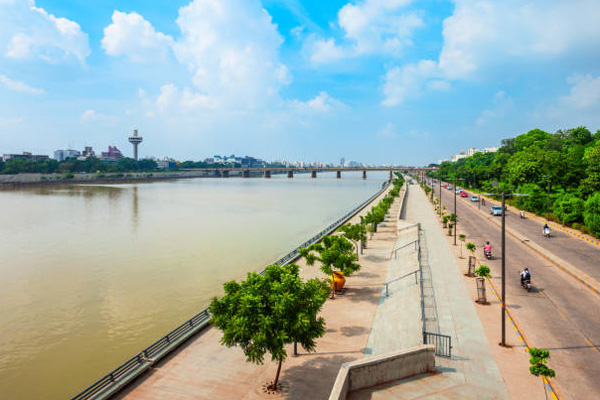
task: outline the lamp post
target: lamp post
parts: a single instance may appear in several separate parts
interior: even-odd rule
[[[513,195],[516,196],[528,196],[528,194],[512,193],[508,193],[502,192],[501,195],[502,218],[501,227],[501,257],[502,261],[501,266],[501,286],[502,290],[501,297],[501,336],[500,346],[506,347],[506,340],[505,329],[506,325],[505,321],[506,311],[506,294],[505,285],[506,281],[505,277],[506,267],[506,254],[505,250],[506,246],[505,235],[505,197]],[[489,196],[499,194],[493,193],[484,193]]]
[[[547,201],[546,214],[546,218],[548,221],[549,215],[550,200],[550,196],[551,182],[550,175],[545,175],[545,177],[548,183]]]
[[[458,220],[457,213],[457,205],[456,200],[457,196],[457,191],[456,181],[459,180],[465,180],[462,178],[456,178],[456,175],[454,178],[454,244],[456,247],[456,228]]]

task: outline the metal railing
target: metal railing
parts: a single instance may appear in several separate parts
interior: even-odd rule
[[[401,250],[413,244],[415,244],[415,250],[418,250],[419,248],[419,240],[417,239],[409,243],[403,245],[399,247],[394,249],[394,259],[398,258],[397,257],[397,251],[400,250]]]
[[[403,279],[409,276],[414,274],[415,276],[415,284],[419,283],[418,282],[417,278],[417,274],[419,271],[420,270],[416,270],[394,279],[390,281],[384,283],[385,287],[386,298],[387,297],[389,297],[388,286],[390,284]]]
[[[443,357],[451,358],[451,348],[452,350],[451,338],[450,336],[436,333],[427,332],[423,331],[423,344],[435,344],[435,355]]]
[[[209,323],[210,319],[209,307],[208,307],[143,350],[75,396],[71,400],[107,399],[141,374],[152,365]],[[319,241],[324,236],[334,231],[384,192],[390,184],[389,180],[382,184],[382,188],[375,194],[299,246],[272,264],[285,265],[299,257],[299,250]],[[264,274],[265,268],[259,273]]]
[[[78,394],[71,399],[73,400],[100,399],[110,396],[115,388],[119,388],[129,382],[143,372],[151,365],[178,345],[192,334],[201,329],[208,324],[210,317],[208,309],[204,309],[199,313],[143,350]]]

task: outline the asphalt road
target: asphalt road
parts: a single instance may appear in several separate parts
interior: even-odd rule
[[[558,388],[564,399],[585,399],[600,398],[600,296],[513,237],[506,234],[506,305],[531,346],[550,349],[551,358],[548,366],[556,370]],[[479,211],[473,207],[468,198],[457,197],[458,230],[477,246],[477,255],[483,263],[489,266],[497,289],[501,288],[501,234],[499,226],[491,222],[492,218],[500,219],[489,214],[489,203]],[[558,256],[582,269],[579,262],[585,261],[585,271],[593,271],[592,261],[600,265],[600,252],[587,249],[577,257],[570,255],[582,246],[592,246],[564,233],[554,231],[554,237],[547,239],[541,235],[541,225],[535,221],[521,220],[516,212],[508,212],[505,224],[523,233],[530,229],[532,233],[530,240],[553,251]],[[532,271],[533,290],[528,292],[520,286],[519,271],[526,266]],[[442,189],[442,204],[446,206],[447,214],[454,211],[454,192]],[[493,260],[483,260],[483,244],[489,240],[492,245]],[[439,196],[437,186],[434,195]],[[494,294],[488,293],[488,300]],[[512,329],[507,321],[507,329]],[[500,331],[497,338],[500,342]]]

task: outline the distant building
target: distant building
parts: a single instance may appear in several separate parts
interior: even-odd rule
[[[340,161],[340,167],[344,167],[345,165],[345,159],[343,156]]]
[[[33,155],[32,153],[28,152],[22,152],[22,154],[4,154],[2,158],[2,160],[6,162],[7,161],[13,159],[18,159],[32,161],[36,162],[41,161],[47,161],[50,157],[46,155]]]
[[[500,149],[496,147],[492,147],[490,148],[485,148],[481,151],[484,153],[491,153],[496,152]]]
[[[265,166],[265,164],[263,160],[254,158],[254,157],[245,156],[238,161],[241,165],[241,167],[252,168],[261,168]]]
[[[124,157],[121,151],[115,146],[109,146],[108,148],[108,152],[102,152],[100,158],[102,161],[113,162],[118,160],[119,159]]]
[[[465,158],[468,156],[463,152],[461,152],[461,153],[453,155],[451,159],[452,162],[455,162],[463,158]]]
[[[90,146],[86,146],[84,149],[84,150],[78,158],[78,160],[84,160],[90,157],[95,157],[95,153],[92,147]]]
[[[54,159],[60,162],[61,162],[69,158],[76,158],[80,156],[81,154],[79,151],[70,149],[66,149],[68,150],[55,150],[54,153]]]
[[[178,164],[177,164],[176,160],[172,159],[168,157],[164,157],[163,159],[157,159],[156,161],[158,170],[159,169],[172,169],[177,168]]]

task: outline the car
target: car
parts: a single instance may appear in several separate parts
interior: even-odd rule
[[[464,198],[468,197],[468,193],[464,191],[461,191],[460,196],[462,197],[466,197]]]
[[[446,184],[444,184],[443,187],[445,189],[447,189],[448,185]]]
[[[447,189],[450,190],[454,189],[453,188],[453,186],[452,185],[448,185]]]
[[[479,202],[479,197],[475,195],[472,195],[470,199],[473,202]]]
[[[494,215],[495,216],[501,216],[502,214],[502,208],[503,207],[494,205],[495,206],[492,206],[490,210],[490,214]]]
[[[456,190],[456,194],[460,194],[462,191],[463,190],[459,188],[457,189]]]

